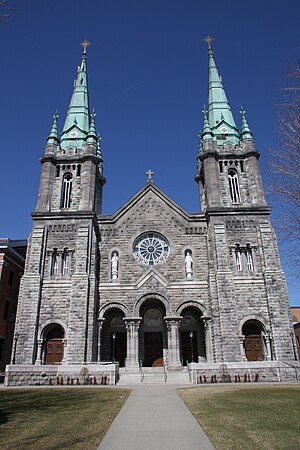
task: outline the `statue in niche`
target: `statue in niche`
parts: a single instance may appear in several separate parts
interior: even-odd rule
[[[111,260],[111,270],[112,280],[117,280],[118,276],[119,260],[119,258],[117,252],[114,252],[112,257]]]
[[[193,272],[193,260],[190,251],[187,251],[185,258],[185,265],[186,277],[188,278],[192,278]]]

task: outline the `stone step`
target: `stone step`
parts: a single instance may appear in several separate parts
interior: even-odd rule
[[[141,375],[139,371],[129,372],[120,372],[120,376],[119,380],[118,385],[123,386],[143,383],[144,384],[190,384],[188,370],[172,371],[167,371],[167,381],[165,378],[164,371],[158,370],[155,368],[144,368],[147,370],[143,370],[143,380],[141,380]]]

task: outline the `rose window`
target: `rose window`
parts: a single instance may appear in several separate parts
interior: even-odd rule
[[[140,262],[146,265],[153,265],[161,263],[165,261],[169,253],[169,244],[165,237],[158,233],[146,233],[137,238],[133,246],[133,253],[136,259]]]

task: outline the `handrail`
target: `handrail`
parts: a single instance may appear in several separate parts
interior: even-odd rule
[[[144,379],[143,364],[142,360],[141,359],[139,362],[139,368],[141,381],[142,383]]]
[[[163,364],[164,372],[164,379],[166,383],[167,381],[167,366],[164,362]]]

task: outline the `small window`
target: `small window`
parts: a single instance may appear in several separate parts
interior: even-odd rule
[[[72,182],[72,178],[73,178],[71,173],[66,173],[64,176],[63,180],[62,193],[61,204],[61,208],[69,208],[71,205]]]
[[[11,287],[13,286],[14,273],[11,269],[9,273],[8,285]]]
[[[219,167],[220,173],[223,173],[223,162],[221,161],[219,161]]]
[[[244,173],[244,162],[242,161],[240,161],[240,164],[241,172]]]
[[[58,166],[60,165],[56,166],[56,177],[59,177],[60,173],[60,166]]]
[[[77,171],[76,176],[78,176],[78,178],[81,174],[81,165],[79,165],[81,164],[77,165]]]
[[[58,271],[58,259],[57,250],[55,249],[52,254],[51,259],[51,266],[50,275],[53,276],[57,275]]]
[[[5,301],[3,316],[3,319],[6,320],[8,319],[9,309],[10,303],[9,301]]]
[[[241,251],[239,245],[237,245],[235,251],[235,258],[236,270],[238,271],[242,271],[242,266]]]
[[[241,199],[240,192],[238,177],[237,173],[235,169],[229,169],[228,173],[228,177],[230,193],[232,203],[235,204],[241,203]]]
[[[246,257],[247,269],[252,272],[253,272],[253,260],[252,253],[249,243],[246,247]]]
[[[67,249],[65,249],[62,256],[62,275],[68,275],[69,273],[69,255]]]

